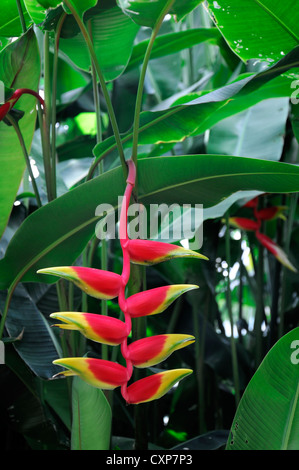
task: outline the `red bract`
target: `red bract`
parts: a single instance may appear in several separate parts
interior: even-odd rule
[[[173,285],[169,286],[165,286],[145,291],[135,294],[131,296],[127,299],[127,304],[128,312],[131,317],[138,317],[157,314],[162,312],[177,298],[184,293],[190,290],[198,288],[198,286],[192,285]]]
[[[129,240],[128,245],[128,251],[132,262],[137,264],[146,265],[152,265],[175,258],[180,257],[187,257],[203,259],[207,259],[204,255],[188,249],[183,248],[183,247],[157,241],[136,239],[134,240]]]
[[[229,219],[229,223],[235,227],[241,229],[243,229],[249,231],[255,231],[259,229],[260,223],[254,220],[246,218],[238,217],[230,217]]]
[[[271,253],[286,267],[292,271],[297,272],[296,268],[293,265],[288,258],[285,252],[270,238],[260,232],[262,221],[268,221],[279,217],[285,219],[283,212],[286,209],[285,206],[274,206],[265,208],[258,210],[258,196],[244,205],[244,207],[252,208],[255,220],[241,217],[229,217],[229,223],[235,227],[248,231],[254,231],[257,239]]]
[[[273,206],[256,211],[256,217],[261,220],[272,220],[278,217],[285,219],[283,212],[286,208],[283,206]]]
[[[121,352],[126,363],[126,367],[106,361],[86,358],[72,358],[60,359],[54,362],[69,369],[60,374],[67,375],[78,375],[84,380],[97,387],[104,388],[114,388],[120,385],[123,398],[129,403],[136,404],[160,398],[174,385],[193,371],[189,369],[176,369],[155,374],[128,385],[133,373],[133,367],[149,367],[163,361],[173,352],[193,343],[195,338],[189,335],[171,334],[159,335],[138,340],[128,345],[128,337],[131,331],[132,318],[161,313],[178,297],[184,293],[199,286],[186,284],[164,286],[144,291],[126,298],[125,293],[129,279],[131,262],[146,265],[153,264],[177,257],[189,257],[203,259],[207,259],[205,256],[179,246],[154,241],[142,240],[129,240],[127,232],[127,214],[133,188],[135,184],[136,170],[133,161],[129,160],[127,184],[122,204],[119,229],[121,246],[123,255],[123,267],[121,275],[90,268],[76,267],[56,267],[39,270],[40,273],[56,275],[72,281],[88,294],[100,298],[112,298],[118,296],[118,302],[124,317],[124,322],[117,319],[87,313],[63,312],[52,314],[51,317],[58,319],[65,323],[57,326],[63,329],[76,329],[91,340],[113,345],[121,344]]]
[[[257,232],[256,233],[256,237],[265,248],[276,257],[276,259],[289,269],[294,272],[297,272],[297,270],[293,265],[288,258],[286,254],[281,247],[276,244],[273,240],[264,234]]]
[[[135,341],[128,346],[128,356],[135,367],[141,368],[153,366],[163,361],[174,351],[192,344],[195,340],[194,336],[179,334],[165,334],[145,338]]]
[[[185,377],[192,373],[192,370],[188,369],[176,369],[174,370],[170,370],[152,375],[139,380],[129,386],[126,391],[126,401],[130,404],[136,404],[148,402],[162,397],[164,395],[177,383]]]
[[[65,323],[54,325],[63,329],[74,330],[78,330],[87,338],[99,343],[111,345],[119,345],[127,337],[128,333],[125,323],[118,319],[112,317],[89,313],[73,312],[57,312],[50,315],[51,318],[60,320]]]
[[[61,277],[72,282],[89,295],[101,299],[111,299],[118,296],[122,282],[121,276],[115,273],[98,269],[74,266],[70,267],[61,266],[63,267],[52,267],[38,270],[37,272],[43,274],[48,274]]]

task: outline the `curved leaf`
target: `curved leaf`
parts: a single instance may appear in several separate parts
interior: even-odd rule
[[[208,42],[214,45],[219,45],[221,36],[219,32],[216,28],[195,28],[195,29],[180,31],[173,33],[164,34],[156,38],[151,53],[150,60],[158,58],[181,51],[203,42]],[[144,56],[149,40],[144,40],[135,45],[128,65],[126,71],[133,69],[139,65],[142,64]]]
[[[157,0],[153,1],[149,0],[117,0],[118,5],[122,8],[125,13],[132,18],[133,21],[142,26],[154,27],[155,24],[165,6],[165,0]],[[176,15],[177,19],[180,20],[202,2],[204,0],[174,0],[169,11],[170,14]]]
[[[111,205],[111,209],[118,207],[118,195],[123,193],[125,185],[122,169],[119,167],[83,184],[39,209],[29,216],[15,234],[7,248],[5,256],[0,262],[0,288],[5,289],[15,280],[34,281],[41,281],[41,276],[35,272],[39,269],[62,264],[71,265],[84,248],[86,244],[95,232],[99,216],[95,214],[97,206],[102,203]],[[163,157],[141,159],[138,163],[139,200],[142,204],[161,203],[170,204],[203,204],[204,208],[211,207],[237,191],[253,190],[274,193],[299,192],[299,168],[295,165],[249,158],[215,155],[189,155],[187,156]],[[42,276],[43,281],[53,282],[53,277]]]
[[[289,97],[292,77],[284,76],[285,72],[299,66],[299,45],[277,64],[263,72],[240,77],[235,81],[225,86],[210,92],[205,92],[184,96],[169,107],[168,99],[164,110],[163,103],[152,112],[143,112],[140,117],[139,140],[139,145],[158,144],[162,142],[177,142],[182,141],[187,137],[199,135],[211,128],[221,120],[238,113],[268,98]],[[94,153],[97,158],[108,154],[116,148],[115,138],[111,137],[95,146]],[[124,147],[130,147],[132,143],[132,132],[130,131],[121,137]]]
[[[96,388],[89,385],[77,377],[74,377],[72,391],[72,417],[71,450],[108,450],[110,446],[111,423],[112,415],[110,406],[102,390]]]
[[[23,285],[18,285],[16,289],[10,305],[10,309],[6,321],[6,328],[10,337],[16,337],[20,336],[20,339],[14,342],[14,347],[20,356],[28,366],[37,376],[47,379],[51,378],[60,369],[51,362],[59,357],[55,344],[55,340],[53,334],[42,315],[28,294]],[[3,310],[5,302],[5,293],[0,291],[0,302],[1,310]]]
[[[295,328],[279,340],[272,348],[266,356],[245,390],[235,416],[226,448],[228,450],[298,450],[299,446],[299,339],[299,328]]]

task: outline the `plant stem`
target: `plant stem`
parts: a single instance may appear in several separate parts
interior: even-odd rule
[[[101,142],[102,140],[102,130],[101,121],[100,100],[98,87],[97,80],[97,75],[94,63],[95,62],[91,61],[91,70],[92,78],[93,90],[94,102],[95,110],[97,121],[97,143]],[[88,30],[91,41],[92,41],[92,25],[91,20],[92,19],[88,20]],[[102,164],[101,167],[103,166]]]
[[[102,90],[105,99],[108,112],[110,119],[111,124],[116,141],[117,146],[120,158],[124,173],[126,178],[128,172],[124,154],[121,141],[119,130],[114,111],[110,97],[96,54],[90,37],[87,29],[83,21],[80,16],[76,11],[72,4],[67,0],[63,0],[63,2],[69,9],[73,15],[81,31],[87,46],[91,58],[91,62],[94,64]]]
[[[140,119],[140,115],[142,103],[143,92],[144,84],[147,68],[149,61],[153,45],[155,40],[163,21],[165,16],[171,7],[175,0],[168,0],[165,5],[160,14],[152,30],[151,36],[145,53],[143,62],[140,74],[137,92],[135,108],[133,127],[133,138],[132,155],[132,159],[137,166],[138,142],[138,136]]]
[[[234,326],[232,310],[231,290],[230,281],[231,256],[230,253],[230,240],[229,219],[229,215],[227,211],[226,216],[226,229],[225,238],[226,260],[228,265],[227,286],[227,306],[230,324],[231,330],[231,344],[232,364],[233,376],[235,391],[235,403],[237,408],[240,400],[240,396],[239,377],[237,356],[236,345],[234,337]]]
[[[27,151],[23,136],[17,121],[8,114],[7,113],[6,118],[14,128],[15,131],[18,137],[22,150],[25,160],[28,172],[30,176],[37,203],[38,207],[41,207],[42,205],[38,189],[32,169],[30,162],[29,156]]]
[[[257,289],[256,310],[254,326],[256,344],[255,348],[256,354],[255,362],[256,360],[256,368],[259,366],[262,360],[263,351],[262,342],[262,324],[264,308],[264,304],[263,293],[264,291],[263,286],[264,264],[264,249],[262,245],[260,245],[258,254],[257,275]]]
[[[67,15],[65,12],[61,16],[57,24],[55,35],[55,42],[53,62],[52,88],[51,113],[51,169],[51,178],[54,195],[52,196],[57,197],[56,178],[56,108],[57,86],[58,58],[59,46],[61,31],[64,21]]]
[[[16,2],[18,10],[20,20],[22,28],[23,33],[26,33],[27,29],[25,21],[24,15],[20,1],[21,0],[16,0]]]

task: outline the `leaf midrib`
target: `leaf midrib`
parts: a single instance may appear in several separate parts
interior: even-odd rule
[[[273,11],[269,10],[269,8],[265,5],[263,4],[261,0],[254,0],[257,5],[258,5],[270,16],[290,35],[294,38],[297,43],[299,43],[299,38],[281,19],[277,17]]]
[[[297,384],[297,388],[292,400],[288,417],[286,421],[285,430],[281,447],[281,450],[287,450],[288,448],[289,440],[295,416],[295,411],[298,403],[299,395],[299,380],[298,378]]]

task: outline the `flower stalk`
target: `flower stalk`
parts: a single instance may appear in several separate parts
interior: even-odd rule
[[[128,344],[128,339],[132,329],[132,318],[162,313],[174,300],[187,291],[199,287],[195,285],[180,285],[166,286],[148,290],[126,297],[126,293],[131,271],[131,263],[148,264],[165,261],[176,256],[189,256],[206,259],[203,255],[173,245],[143,240],[132,240],[128,239],[127,222],[128,210],[136,178],[136,166],[131,158],[127,163],[128,169],[127,183],[121,207],[119,236],[123,257],[122,273],[118,274],[98,269],[73,266],[69,267],[52,267],[39,270],[41,274],[58,276],[71,281],[88,294],[99,299],[118,298],[119,307],[123,314],[124,321],[107,316],[89,313],[69,312],[57,312],[50,315],[63,323],[54,326],[69,330],[77,330],[90,340],[113,346],[119,345],[126,366],[104,359],[80,357],[70,357],[58,359],[54,363],[68,369],[57,375],[71,376],[77,375],[95,387],[110,390],[120,386],[121,395],[128,404],[138,404],[158,399],[167,393],[173,385],[192,373],[192,369],[180,369],[168,370],[147,376],[130,383],[134,368],[147,368],[162,362],[175,351],[192,344],[196,339],[191,335],[167,334],[141,338]]]

